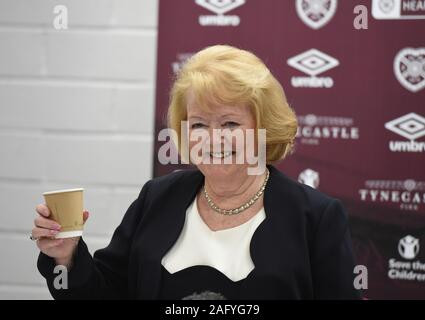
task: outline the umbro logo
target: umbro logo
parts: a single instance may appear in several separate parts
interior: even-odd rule
[[[390,141],[389,147],[391,151],[396,152],[421,152],[425,151],[425,142],[418,142],[414,140],[416,140],[424,136],[425,136],[425,117],[422,116],[415,113],[410,113],[403,116],[388,122],[385,124],[385,128],[400,136],[401,136],[411,141]]]
[[[311,49],[307,51],[291,58],[287,60],[288,65],[310,76],[311,77],[293,77],[291,81],[294,87],[321,88],[329,88],[333,87],[334,83],[333,79],[329,77],[317,77],[318,75],[336,67],[339,65],[339,61],[331,56],[316,49]]]
[[[216,14],[217,15],[200,15],[199,20],[200,25],[205,26],[238,26],[240,23],[240,17],[236,15],[225,15],[226,13],[235,9],[245,4],[247,2],[244,0],[195,0],[196,4]]]

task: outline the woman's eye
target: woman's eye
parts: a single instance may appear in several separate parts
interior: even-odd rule
[[[193,129],[197,129],[205,127],[204,126],[204,124],[200,123],[195,123],[193,124],[192,124],[191,128]]]
[[[239,126],[239,124],[235,122],[231,121],[227,122],[224,124],[225,127],[232,128]]]

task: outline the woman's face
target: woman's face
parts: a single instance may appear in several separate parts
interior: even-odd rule
[[[195,163],[200,171],[208,178],[217,179],[224,179],[230,176],[235,177],[235,175],[246,175],[247,169],[250,165],[247,161],[247,155],[255,154],[256,150],[250,149],[256,149],[254,140],[248,138],[247,135],[253,135],[256,126],[255,119],[250,107],[246,106],[234,106],[222,105],[214,106],[209,110],[205,110],[196,104],[193,94],[189,92],[187,95],[187,104],[189,143],[189,149],[192,154],[196,154],[198,161]],[[192,163],[194,158],[191,155]]]

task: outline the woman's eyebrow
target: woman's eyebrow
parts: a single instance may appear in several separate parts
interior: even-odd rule
[[[190,115],[189,114],[188,119],[196,119],[203,120],[205,119],[200,116],[196,115]]]
[[[235,117],[239,117],[240,115],[241,114],[233,113],[227,113],[229,114],[225,114],[220,117],[222,118]]]
[[[239,117],[240,115],[236,113],[228,113],[224,114],[217,117],[221,119],[232,117]],[[197,119],[204,120],[204,118],[200,115],[195,114],[193,115],[188,115],[188,119]]]

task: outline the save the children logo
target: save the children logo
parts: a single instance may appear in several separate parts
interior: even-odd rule
[[[410,235],[408,235],[401,239],[400,240],[398,246],[398,251],[401,257],[408,260],[411,260],[415,258],[419,252],[419,239],[416,238]]]
[[[334,16],[336,12],[337,8],[337,0],[296,0],[296,7],[297,13],[301,20],[308,26],[313,29],[317,29],[321,28],[327,24]]]
[[[425,282],[425,263],[417,259],[420,251],[420,246],[419,239],[411,235],[407,235],[400,239],[398,243],[397,248],[399,254],[402,260],[398,260],[395,258],[390,258],[388,261],[388,278],[395,280],[414,281],[421,282]]]
[[[216,14],[217,15],[203,15],[199,16],[199,24],[202,26],[238,26],[240,23],[240,17],[236,15],[225,15],[226,13],[239,7],[245,4],[247,2],[244,0],[195,0],[196,4]]]

